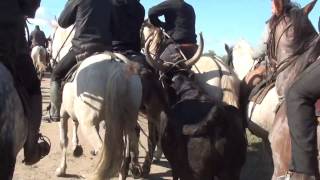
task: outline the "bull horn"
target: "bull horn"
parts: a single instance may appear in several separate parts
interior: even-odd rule
[[[198,48],[196,52],[193,57],[185,61],[185,64],[190,67],[194,65],[200,58],[202,55],[204,47],[204,43],[202,33],[200,33],[200,43]]]
[[[114,53],[116,52],[112,53],[119,59],[123,61],[124,63],[128,63],[131,62],[127,57],[122,54],[118,53]]]
[[[165,66],[157,62],[157,60],[154,60],[151,56],[149,50],[150,44],[152,40],[152,38],[148,38],[148,39],[145,45],[145,52],[146,60],[149,65],[156,70],[158,70],[163,72],[168,68],[165,68]]]

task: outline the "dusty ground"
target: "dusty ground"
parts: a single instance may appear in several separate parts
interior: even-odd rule
[[[14,180],[38,180],[53,179],[61,180],[83,179],[94,170],[98,157],[92,156],[89,152],[91,148],[84,138],[80,131],[79,135],[80,142],[84,149],[84,154],[79,158],[74,158],[71,153],[71,151],[69,151],[67,162],[68,163],[67,170],[68,175],[64,178],[59,178],[54,175],[55,170],[60,163],[61,155],[59,144],[59,138],[58,123],[54,123],[42,122],[41,129],[42,133],[50,138],[52,145],[50,154],[35,165],[31,166],[26,166],[21,163],[23,156],[23,152],[21,151],[17,159],[16,167],[14,176]],[[248,149],[247,161],[243,170],[241,180],[265,180],[270,179],[272,171],[272,164],[270,158],[267,154],[265,149],[262,144],[260,139],[250,134],[248,138],[250,145]],[[163,157],[159,163],[152,165],[151,174],[147,179],[152,179],[156,180],[165,179],[172,179],[168,163],[164,157]],[[49,95],[48,93],[49,89],[49,79],[45,77],[42,81],[42,89],[44,101],[43,102],[43,108],[47,107]],[[141,135],[141,141],[143,146],[146,147],[146,140],[144,135]],[[141,161],[145,153],[144,147],[140,147]],[[69,138],[71,138],[71,132],[72,124],[70,120],[69,127]],[[141,124],[144,129],[146,128],[146,124],[144,120],[141,120]]]

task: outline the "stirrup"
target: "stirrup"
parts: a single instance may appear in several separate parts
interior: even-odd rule
[[[48,155],[51,149],[51,142],[50,140],[47,136],[43,136],[40,132],[39,135],[39,140],[38,144],[40,149],[40,159],[41,159]]]

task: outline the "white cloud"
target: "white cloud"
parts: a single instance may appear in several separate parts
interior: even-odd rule
[[[36,18],[32,19],[28,19],[29,22],[35,25],[37,25],[44,26],[49,24],[49,22],[47,20],[39,18]]]
[[[36,13],[36,17],[45,17],[46,15],[46,11],[44,7],[41,6],[37,9]]]

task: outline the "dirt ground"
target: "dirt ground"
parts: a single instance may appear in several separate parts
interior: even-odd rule
[[[98,156],[93,156],[89,153],[92,148],[90,146],[86,141],[83,134],[79,131],[80,144],[83,146],[84,152],[80,158],[76,158],[72,156],[70,148],[67,157],[67,176],[63,178],[59,178],[55,176],[55,169],[59,166],[61,157],[61,151],[59,145],[59,134],[58,123],[50,123],[42,121],[41,132],[49,138],[52,145],[50,154],[35,165],[31,166],[26,166],[21,163],[23,156],[23,151],[20,152],[18,156],[13,180],[43,180],[47,179],[62,180],[85,179],[85,177],[93,171],[98,160]],[[268,155],[260,139],[250,134],[248,136],[249,144],[247,157],[247,161],[242,171],[241,180],[266,180],[271,178],[272,170],[272,164],[270,155]],[[152,165],[150,176],[145,179],[159,180],[166,179],[172,179],[171,174],[170,167],[167,161],[163,156],[160,162]],[[48,105],[49,99],[49,79],[48,73],[45,78],[42,79],[43,110]],[[145,149],[147,146],[146,137],[141,133],[140,160],[141,162],[145,154]],[[140,123],[144,130],[147,125],[145,120],[141,118]],[[70,120],[69,125],[69,139],[71,139],[72,122]],[[130,176],[128,179],[132,179]]]

